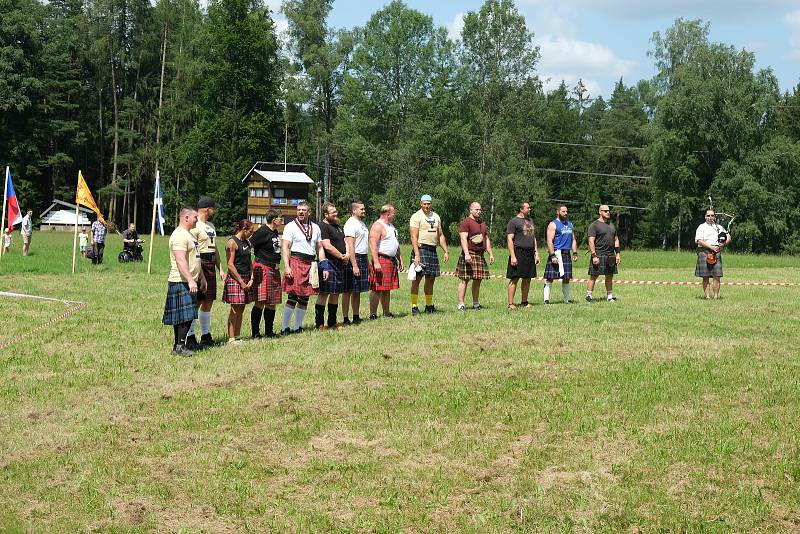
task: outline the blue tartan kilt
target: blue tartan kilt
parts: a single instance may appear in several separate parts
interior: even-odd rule
[[[563,279],[572,279],[573,275],[571,251],[566,250],[562,250],[561,255],[564,268],[564,274]],[[544,280],[553,280],[561,278],[557,264],[553,264],[550,260],[549,254],[546,262],[544,276]]]
[[[356,254],[356,262],[360,271],[360,275],[357,279],[354,275],[351,264],[349,262],[345,267],[344,272],[345,276],[344,291],[348,293],[354,292],[361,293],[369,291],[369,263],[367,254]]]
[[[329,259],[329,273],[328,280],[323,280],[323,270],[319,268],[319,292],[329,294],[340,294],[344,292],[345,288],[345,273],[346,267],[345,263],[335,259]]]
[[[162,322],[168,325],[175,325],[189,322],[197,318],[197,312],[196,307],[197,301],[197,297],[189,292],[189,286],[187,282],[169,282],[164,311]]]
[[[439,260],[436,248],[435,246],[421,244],[419,245],[421,264],[422,262],[423,270],[417,274],[418,277],[422,276],[427,277],[439,277],[441,273]],[[412,251],[410,263],[409,261],[409,267],[415,259]]]

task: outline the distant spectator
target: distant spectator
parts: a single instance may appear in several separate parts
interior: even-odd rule
[[[91,228],[92,235],[91,238],[91,245],[94,246],[96,254],[92,261],[93,264],[102,264],[107,232],[107,227],[105,223],[98,218],[92,223]]]
[[[4,254],[8,252],[12,244],[12,237],[11,233],[9,229],[6,229],[4,233],[3,240]]]
[[[29,252],[29,249],[32,236],[33,226],[32,217],[33,211],[29,209],[24,217],[23,217],[20,230],[23,242],[23,256],[27,256]]]

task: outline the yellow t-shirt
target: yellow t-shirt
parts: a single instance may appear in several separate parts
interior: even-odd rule
[[[438,242],[438,232],[441,225],[441,219],[435,212],[431,211],[428,217],[421,209],[412,215],[410,222],[410,228],[419,228],[418,240],[419,244],[437,246]]]
[[[209,221],[204,222],[198,219],[195,228],[191,233],[196,236],[199,247],[199,252],[202,254],[214,252],[216,249],[216,231],[214,225]]]
[[[184,280],[178,268],[176,260],[176,254],[182,254],[188,251],[188,264],[190,273],[196,282],[200,277],[201,267],[198,249],[198,243],[189,231],[181,227],[177,227],[170,236],[169,243],[170,257],[171,267],[168,282],[188,282],[188,280]]]

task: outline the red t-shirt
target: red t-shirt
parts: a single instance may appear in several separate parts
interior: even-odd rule
[[[468,249],[470,252],[481,253],[486,249],[487,227],[484,222],[479,223],[470,217],[467,217],[459,223],[458,233],[467,232]],[[473,240],[474,236],[478,236],[478,235],[482,236],[480,243],[475,243]]]

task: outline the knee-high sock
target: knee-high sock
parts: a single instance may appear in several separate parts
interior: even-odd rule
[[[186,322],[184,323],[180,323],[177,327],[177,332],[179,339],[179,344],[185,344],[185,341],[188,336],[188,331],[190,326],[190,322]]]
[[[263,312],[265,327],[265,334],[270,335],[268,334],[273,334],[273,326],[276,313],[276,309],[264,308]]]
[[[335,327],[337,323],[338,304],[334,304],[328,303],[327,307],[328,311],[328,315],[327,326],[330,327]]]
[[[570,300],[570,284],[564,283],[562,283],[562,290],[564,301],[566,302]]]
[[[194,336],[195,334],[195,326],[197,322],[197,319],[191,321],[187,335],[188,336]]]
[[[290,327],[292,316],[296,308],[285,305],[283,311],[282,326],[282,330],[286,330]]]
[[[544,300],[549,302],[550,298],[551,291],[552,285],[552,281],[546,281],[544,287]]]
[[[263,308],[259,308],[258,306],[254,306],[251,312],[251,332],[254,337],[260,334],[260,324],[263,312]]]
[[[315,304],[315,326],[318,328],[324,325],[325,321],[324,317],[325,311],[325,306],[320,304]]]
[[[306,309],[302,309],[298,307],[296,310],[293,331],[298,331],[302,326],[306,312]]]
[[[426,306],[431,306],[433,303],[433,294],[427,294],[426,292],[425,297]]]
[[[202,336],[210,333],[211,319],[211,311],[198,311],[198,321],[200,324],[201,332]]]

